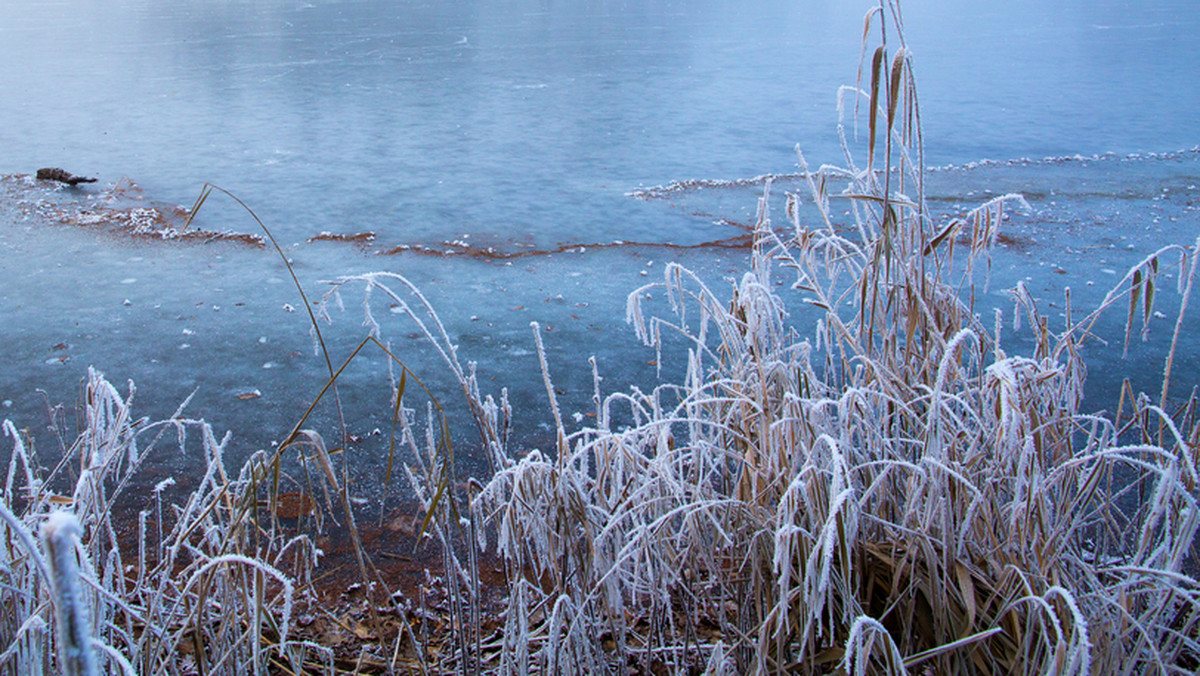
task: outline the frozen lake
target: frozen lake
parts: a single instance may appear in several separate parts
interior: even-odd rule
[[[384,1],[212,0],[89,2],[0,3],[0,174],[26,174],[50,165],[101,179],[95,185],[55,190],[8,178],[0,193],[0,418],[11,418],[53,449],[46,409],[62,402],[69,430],[80,380],[92,364],[116,382],[136,381],[138,413],[164,417],[195,390],[188,412],[234,432],[231,453],[243,456],[286,435],[325,381],[325,362],[314,355],[302,302],[276,253],[231,242],[163,243],[55,223],[47,214],[113,196],[188,207],[207,181],[234,192],[273,230],[312,298],[338,275],[380,270],[402,273],[422,289],[485,384],[510,387],[522,445],[545,445],[550,421],[529,323],[539,321],[567,415],[591,401],[590,355],[611,389],[655,383],[654,351],[639,346],[624,321],[624,298],[674,259],[716,282],[740,272],[746,251],[712,244],[743,235],[762,187],[752,183],[677,191],[661,199],[634,199],[635,189],[691,179],[735,180],[796,171],[796,144],[814,165],[842,161],[835,128],[837,86],[854,82],[866,3],[820,0],[437,3]],[[996,255],[990,289],[995,303],[1019,279],[1053,305],[1071,285],[1076,309],[1102,296],[1132,264],[1165,243],[1191,245],[1200,229],[1200,94],[1193,67],[1200,62],[1200,7],[1192,0],[1072,2],[933,2],[906,6],[907,37],[914,53],[925,127],[934,208],[952,214],[993,194],[1019,190],[1034,209],[1009,223],[1014,242]],[[368,434],[389,420],[386,363],[376,351],[347,371],[341,390],[364,473],[379,465],[387,443]],[[1113,348],[1092,353],[1094,408],[1106,407],[1126,371],[1153,389],[1171,318],[1121,360],[1120,309],[1105,334]],[[450,405],[460,398],[433,352],[397,317],[380,317],[398,355]],[[213,196],[196,223],[207,230],[256,233],[254,221],[228,198]],[[355,298],[347,296],[347,309],[325,330],[337,362],[365,336]],[[1175,391],[1182,394],[1200,382],[1194,336],[1177,359]],[[465,245],[511,258],[385,253],[402,246],[448,251]],[[370,243],[307,240],[321,232],[375,234]],[[465,424],[455,439],[469,464],[472,429]],[[1158,307],[1169,316],[1179,296],[1165,291]],[[332,412],[321,410],[313,425],[332,432]]]

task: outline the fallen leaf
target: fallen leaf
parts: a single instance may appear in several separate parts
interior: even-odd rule
[[[364,623],[355,621],[355,625],[353,628],[355,635],[362,640],[373,639],[374,635]]]

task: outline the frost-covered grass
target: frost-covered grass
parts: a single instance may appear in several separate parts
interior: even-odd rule
[[[843,91],[845,166],[812,169],[799,157],[810,193],[790,196],[780,228],[761,199],[751,268],[728,292],[711,288],[679,265],[667,265],[662,280],[629,294],[628,317],[641,341],[685,358],[685,377],[649,391],[603,393],[596,362],[593,418],[570,428],[558,410],[538,327],[533,326],[557,440],[553,447],[518,455],[508,441],[512,410],[504,394],[487,395],[420,290],[398,274],[378,273],[337,279],[319,309],[360,294],[371,336],[360,349],[385,349],[388,329],[371,309],[382,301],[406,314],[460,385],[494,475],[458,482],[446,418],[435,401],[414,407],[413,375],[401,365],[393,380],[395,429],[392,453],[426,511],[421,530],[442,546],[450,637],[436,652],[414,631],[380,641],[373,652],[395,669],[441,673],[937,673],[1194,673],[1200,666],[1200,590],[1197,580],[1197,401],[1171,398],[1172,346],[1158,393],[1127,395],[1111,417],[1079,409],[1086,370],[1081,353],[1100,312],[1124,312],[1131,328],[1152,318],[1161,272],[1175,269],[1181,319],[1191,294],[1200,248],[1163,247],[1134,266],[1098,309],[1052,321],[1023,285],[1012,289],[1013,321],[976,315],[973,298],[1006,210],[1024,205],[1019,195],[1001,195],[937,230],[923,200],[920,123],[912,67],[895,2],[868,13],[859,85]],[[64,668],[65,643],[53,630],[55,575],[33,533],[65,502],[78,519],[77,565],[97,663],[140,673],[267,673],[268,669],[334,673],[329,649],[291,638],[292,600],[318,560],[308,537],[285,538],[272,515],[284,455],[297,448],[310,460],[330,514],[338,497],[351,534],[354,507],[319,435],[297,428],[276,453],[255,455],[236,476],[226,475],[220,443],[206,425],[177,416],[160,424],[130,419],[128,399],[95,374],[88,383],[85,430],[60,466],[44,477],[15,426],[4,423],[13,454],[3,501],[0,662],[37,672]],[[111,507],[152,448],[199,434],[209,471],[185,500],[141,513],[137,561],[121,559]],[[508,591],[497,631],[485,630],[478,556],[486,550],[503,556]],[[1006,350],[1004,331],[1031,335],[1028,349]],[[74,493],[56,497],[45,488],[70,475]],[[667,299],[667,316],[652,316],[646,294]],[[415,648],[416,660],[397,661],[401,643]],[[865,136],[865,164],[848,149]],[[49,528],[59,538],[72,538],[73,528]],[[58,543],[45,549],[53,559],[65,556]],[[364,579],[372,567],[358,548]]]
[[[297,579],[305,581],[316,561],[316,550],[305,536],[286,541],[275,532],[256,526],[259,487],[267,475],[261,454],[253,458],[235,475],[228,475],[222,456],[229,437],[217,441],[207,423],[178,416],[156,423],[131,417],[133,386],[125,397],[97,372],[90,372],[84,395],[82,432],[53,470],[41,468],[25,434],[5,420],[4,436],[12,449],[0,510],[4,547],[0,548],[0,618],[1,664],[12,673],[137,673],[152,674],[231,673],[243,669],[265,674],[268,664],[297,666],[320,657],[325,649],[290,639],[289,629]],[[129,494],[130,483],[150,457],[175,446],[202,448],[208,469],[182,501],[164,504],[162,497],[173,481],[159,483],[134,524],[117,522],[114,505],[141,502]],[[136,528],[136,553],[123,552],[118,538]],[[35,535],[39,523],[44,547],[38,547]]]
[[[1164,247],[1141,261],[1093,314],[1071,313],[1056,327],[1023,285],[1011,290],[1015,319],[1007,330],[1032,334],[1032,348],[1011,354],[1004,346],[1002,318],[974,314],[975,290],[1007,208],[1024,206],[1019,195],[998,196],[936,231],[923,200],[919,110],[897,5],[890,3],[869,14],[860,89],[843,89],[842,108],[868,140],[864,165],[847,149],[844,166],[808,171],[810,195],[789,195],[788,227],[776,229],[762,199],[752,267],[725,297],[679,266],[667,266],[663,281],[631,293],[627,317],[646,344],[686,343],[686,377],[652,391],[602,395],[597,377],[593,426],[565,429],[546,373],[558,447],[513,458],[498,440],[504,407],[484,398],[476,406],[497,473],[469,503],[481,544],[487,536],[509,563],[509,606],[495,667],[500,672],[582,673],[623,668],[775,673],[1193,673],[1200,664],[1200,591],[1196,583],[1197,424],[1194,399],[1169,412],[1172,346],[1159,393],[1126,397],[1115,419],[1079,410],[1086,369],[1080,352],[1099,313],[1127,303],[1129,324],[1150,320],[1160,270],[1177,269],[1183,317],[1196,273],[1198,248]],[[785,295],[796,295],[821,313],[815,325],[790,323]],[[649,291],[668,299],[672,317],[649,317],[642,301]],[[801,200],[812,202],[820,221],[802,222]],[[375,288],[389,280],[373,275],[350,280]]]

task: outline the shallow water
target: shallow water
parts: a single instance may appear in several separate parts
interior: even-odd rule
[[[138,385],[137,410],[164,416],[195,390],[188,411],[234,433],[231,454],[241,457],[284,436],[325,382],[325,363],[314,355],[305,312],[285,268],[272,251],[229,243],[169,243],[47,222],[37,205],[85,202],[127,177],[140,184],[144,200],[190,205],[206,180],[238,194],[273,229],[312,298],[338,275],[387,269],[412,279],[438,310],[464,361],[476,359],[484,383],[511,387],[521,446],[546,445],[549,406],[534,354],[530,321],[539,321],[565,413],[585,415],[593,389],[587,358],[595,354],[607,390],[656,382],[655,353],[637,345],[624,320],[624,297],[675,259],[697,269],[716,285],[742,268],[745,251],[699,244],[739,237],[754,216],[757,184],[691,189],[648,201],[629,197],[638,188],[697,178],[738,179],[796,171],[796,143],[812,164],[839,163],[836,86],[854,82],[865,4],[812,0],[554,3],[297,2],[293,0],[87,3],[0,3],[0,173],[26,173],[54,165],[101,178],[96,186],[56,189],[16,185],[0,211],[1,415],[31,429],[51,449],[46,404],[72,404],[88,365]],[[1190,67],[1200,61],[1200,8],[1182,0],[1142,3],[957,3],[946,0],[907,6],[905,22],[916,61],[930,165],[950,165],[929,177],[935,207],[951,214],[993,194],[1022,191],[1034,210],[1009,222],[1016,244],[996,254],[986,302],[1003,304],[1003,290],[1023,279],[1051,308],[1070,284],[1075,308],[1098,301],[1128,266],[1161,245],[1191,245],[1197,233],[1200,168],[1194,147],[1200,140],[1199,96]],[[1106,407],[1122,373],[1129,372],[1154,391],[1179,296],[1163,292],[1150,343],[1136,341],[1123,361],[1119,320],[1103,327],[1111,347],[1093,350],[1090,401]],[[342,392],[365,473],[378,466],[384,446],[370,431],[387,428],[386,360],[371,350],[344,378]],[[459,397],[434,354],[399,316],[387,316],[384,330],[401,356],[449,406]],[[356,298],[347,295],[346,311],[325,329],[334,360],[344,359],[365,334]],[[213,196],[196,222],[205,229],[256,233],[255,222],[228,198]],[[401,245],[459,250],[448,241],[506,253],[555,252],[509,259],[375,254]],[[1176,363],[1176,394],[1198,384],[1194,317]],[[376,234],[371,245],[304,241],[322,231]],[[335,415],[322,407],[313,423],[328,432]],[[471,429],[455,432],[469,460]],[[684,245],[599,247],[614,242]]]

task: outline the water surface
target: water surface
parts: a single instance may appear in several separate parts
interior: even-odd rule
[[[9,416],[53,447],[45,409],[64,402],[67,428],[79,380],[92,364],[117,382],[136,381],[138,410],[161,417],[194,391],[188,411],[235,433],[231,453],[243,456],[284,436],[323,385],[325,362],[313,354],[307,315],[276,254],[227,242],[166,244],[48,222],[41,206],[84,203],[127,178],[138,184],[145,201],[188,205],[209,181],[245,199],[280,240],[304,287],[316,298],[337,275],[385,269],[409,277],[438,309],[464,360],[476,360],[484,383],[511,387],[521,446],[547,443],[548,402],[534,355],[530,321],[539,321],[566,414],[586,413],[593,388],[587,358],[593,355],[609,389],[656,383],[655,353],[636,345],[623,320],[625,295],[677,259],[718,285],[740,271],[746,252],[700,244],[738,237],[753,218],[757,185],[705,188],[647,201],[628,196],[639,188],[689,179],[735,179],[795,172],[797,143],[813,164],[843,162],[837,136],[837,86],[854,82],[866,4],[814,0],[451,3],[275,0],[0,3],[0,173],[27,173],[50,165],[101,178],[96,186],[53,190],[18,185],[0,210],[0,398]],[[1101,297],[1129,266],[1160,245],[1193,243],[1197,230],[1200,123],[1193,65],[1200,62],[1200,9],[1192,2],[970,2],[943,0],[906,6],[907,40],[916,60],[929,164],[945,167],[930,177],[932,203],[949,214],[1010,189],[1027,194],[1035,211],[1010,223],[1023,246],[997,253],[988,294],[999,305],[1005,289],[1023,279],[1051,305],[1072,285],[1075,305]],[[369,432],[387,425],[387,363],[377,351],[348,371],[342,391],[364,468],[377,467],[383,448]],[[1095,349],[1093,374],[1135,373],[1153,390],[1170,318],[1122,361],[1120,326],[1109,326],[1112,350]],[[401,356],[449,403],[457,394],[437,358],[399,316],[386,313],[385,332]],[[366,333],[354,297],[326,330],[334,361],[344,358]],[[256,232],[255,222],[228,198],[212,197],[196,223],[205,229]],[[499,260],[378,253],[400,245],[452,250],[446,241],[512,253],[556,252]],[[1179,391],[1199,383],[1192,341],[1176,363]],[[371,246],[305,240],[322,231],[376,234]],[[1092,397],[1100,408],[1119,378],[1097,378]],[[323,408],[313,423],[328,432],[335,416]],[[456,438],[469,450],[472,430],[465,425]],[[1169,315],[1178,297],[1165,295],[1159,309]]]

